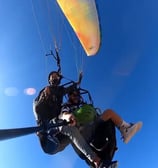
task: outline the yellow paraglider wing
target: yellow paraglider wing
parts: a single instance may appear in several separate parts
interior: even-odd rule
[[[73,29],[82,45],[85,51],[88,56],[95,55],[99,49],[100,45],[100,32],[98,16],[96,7],[95,2],[95,0],[57,0],[58,3],[63,12]]]

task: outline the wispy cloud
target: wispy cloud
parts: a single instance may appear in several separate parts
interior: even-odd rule
[[[139,52],[137,52],[133,53],[129,54],[131,55],[127,54],[129,55],[124,55],[118,62],[115,66],[113,72],[115,74],[121,76],[128,76],[132,73],[135,68],[137,63],[138,63],[140,56]]]

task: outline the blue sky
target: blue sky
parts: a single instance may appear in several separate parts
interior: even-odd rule
[[[35,126],[35,121],[32,110],[32,101],[37,95],[41,88],[47,85],[47,76],[50,71],[56,69],[56,65],[51,57],[45,57],[45,53],[49,51],[54,45],[53,41],[54,37],[62,50],[60,51],[63,75],[76,81],[79,68],[83,69],[84,75],[81,87],[88,89],[91,92],[95,105],[103,110],[109,108],[113,109],[127,121],[132,122],[141,120],[144,124],[142,130],[126,145],[121,141],[119,132],[117,132],[117,144],[119,149],[116,153],[114,159],[119,160],[119,168],[141,168],[158,167],[157,154],[158,156],[157,132],[155,131],[158,126],[157,121],[158,116],[157,114],[158,106],[157,102],[158,96],[158,79],[157,75],[158,69],[158,9],[157,11],[158,3],[156,0],[136,0],[130,1],[124,0],[120,1],[98,0],[97,3],[100,21],[102,38],[100,50],[95,57],[86,57],[80,45],[74,35],[69,25],[61,14],[57,5],[53,0],[41,2],[40,0],[27,1],[25,0],[0,0],[0,108],[0,128],[9,128],[31,126]],[[75,168],[88,167],[74,152],[71,147],[66,148],[63,152],[52,156],[44,154],[35,135],[30,135],[24,137],[0,142],[0,167],[8,168],[13,167],[20,168],[33,167],[58,168]],[[29,88],[33,88],[35,93],[26,91]],[[85,59],[83,65],[81,63],[81,58]]]

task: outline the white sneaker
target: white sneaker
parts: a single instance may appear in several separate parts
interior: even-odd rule
[[[142,122],[138,122],[134,124],[131,124],[128,128],[124,127],[121,132],[122,133],[122,137],[125,144],[126,142],[126,145],[135,134],[137,132],[141,129],[143,123]]]

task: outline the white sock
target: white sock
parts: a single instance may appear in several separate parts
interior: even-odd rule
[[[121,126],[119,127],[125,127],[127,128],[131,125],[123,120]]]

